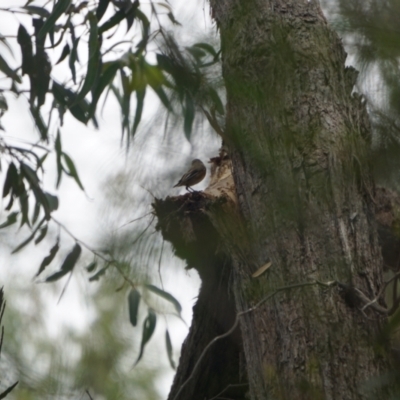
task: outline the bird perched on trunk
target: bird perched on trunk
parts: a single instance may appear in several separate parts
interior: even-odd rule
[[[194,159],[192,162],[191,168],[185,173],[179,181],[174,187],[185,186],[186,190],[189,190],[189,187],[192,191],[191,186],[195,185],[204,179],[206,172],[206,168],[202,161],[198,159]]]

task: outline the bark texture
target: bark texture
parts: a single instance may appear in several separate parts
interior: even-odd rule
[[[385,362],[372,348],[383,317],[370,308],[360,312],[363,301],[357,294],[359,289],[368,299],[376,298],[382,283],[382,260],[373,215],[374,186],[368,170],[366,146],[370,128],[361,99],[351,94],[354,82],[354,70],[345,67],[346,54],[338,37],[328,26],[317,1],[279,0],[211,0],[213,14],[221,34],[224,77],[227,89],[227,111],[225,135],[232,160],[239,207],[247,228],[251,246],[244,251],[231,253],[234,278],[234,291],[237,311],[246,310],[279,287],[316,280],[341,282],[335,289],[326,289],[316,285],[283,291],[253,312],[246,314],[240,319],[251,399],[363,399],[369,396],[385,398],[379,391],[372,393],[367,384],[371,378],[379,376],[386,367]],[[250,275],[270,259],[273,263],[268,273],[255,282]]]

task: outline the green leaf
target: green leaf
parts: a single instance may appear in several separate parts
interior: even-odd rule
[[[176,367],[175,363],[173,359],[173,350],[171,341],[168,329],[167,328],[165,337],[166,341],[166,346],[168,357],[170,364],[173,369],[176,369]]]
[[[184,112],[184,132],[187,139],[189,139],[191,134],[195,113],[195,106],[192,98],[190,94],[188,93],[187,92],[186,97]]]
[[[17,221],[17,217],[19,213],[20,212],[12,212],[12,213],[8,215],[7,219],[4,223],[0,224],[0,229],[4,228],[13,224]]]
[[[4,392],[0,393],[0,399],[4,399],[17,385],[20,382],[18,381],[16,382],[5,390]]]
[[[49,212],[51,212],[57,210],[59,205],[58,197],[47,192],[44,192],[44,194],[47,199],[49,206]]]
[[[80,189],[84,191],[84,188],[80,180],[75,166],[71,158],[66,153],[62,153],[62,156],[67,165],[69,175],[73,177],[80,188]]]
[[[96,274],[89,278],[89,280],[90,282],[98,280],[101,276],[105,274],[106,271],[109,267],[109,265],[107,265],[104,267],[96,273]]]
[[[101,60],[99,39],[98,32],[98,25],[96,17],[93,13],[89,13],[90,29],[89,39],[88,46],[88,66],[87,71],[83,85],[75,100],[76,104],[86,96],[86,95],[92,88],[98,75],[99,71],[100,60]]]
[[[56,156],[57,170],[57,178],[56,187],[58,188],[60,184],[62,175],[62,162],[61,164],[62,149],[60,131],[58,128],[55,143]]]
[[[32,224],[35,224],[38,218],[39,217],[41,204],[36,199],[34,211],[32,218]]]
[[[160,289],[153,285],[149,284],[144,284],[145,287],[149,290],[168,301],[173,304],[174,307],[180,316],[182,309],[182,308],[179,302],[172,295],[165,291]]]
[[[62,62],[70,53],[70,47],[68,43],[65,45],[59,58],[55,65],[56,65]]]
[[[142,89],[144,90],[137,90],[136,93],[137,100],[136,109],[133,126],[132,129],[132,136],[134,135],[139,124],[141,119],[146,91],[146,89]]]
[[[42,227],[38,236],[35,240],[34,242],[35,244],[36,245],[42,241],[46,235],[47,233],[48,226],[46,224],[43,228]]]
[[[94,261],[92,262],[87,266],[85,268],[89,274],[90,273],[92,272],[96,269],[97,263],[98,262]]]
[[[19,196],[20,207],[22,216],[21,221],[20,227],[22,227],[25,223],[29,225],[27,226],[30,226],[28,212],[29,214],[29,206],[28,197],[28,193],[25,192]]]
[[[202,42],[192,45],[194,46],[191,47],[196,47],[206,51],[207,52],[214,57],[214,58],[218,56],[218,54],[215,50],[210,44]]]
[[[72,35],[73,42],[73,46],[70,54],[69,61],[69,65],[71,72],[74,84],[76,84],[76,73],[75,64],[78,59],[78,51],[77,51],[80,38],[76,38]],[[73,26],[71,23],[71,29],[73,32]]]
[[[7,172],[3,188],[3,193],[2,197],[5,198],[10,192],[11,188],[18,184],[18,172],[13,162],[11,162],[7,171]]]
[[[59,240],[57,240],[55,244],[50,250],[50,251],[49,255],[45,257],[42,261],[38,271],[36,274],[37,277],[52,261],[55,257],[59,249]]]
[[[99,3],[96,12],[96,17],[99,22],[105,13],[110,2],[110,0],[99,0]]]
[[[125,10],[122,10],[122,9],[117,12],[109,19],[98,28],[98,33],[101,34],[119,24],[123,19],[127,18],[131,15],[135,15],[135,14],[137,10],[138,3],[133,5],[132,6],[128,12],[129,13],[125,13]]]
[[[44,122],[41,114],[38,108],[37,108],[32,105],[30,108],[30,111],[35,123],[36,127],[39,131],[42,140],[47,141],[48,133],[48,129]]]
[[[223,104],[216,90],[215,89],[210,87],[209,89],[209,93],[215,107],[215,109],[220,115],[224,115],[225,111]]]
[[[37,36],[38,40],[44,39],[47,33],[54,28],[56,22],[63,13],[67,10],[70,5],[72,0],[59,0],[55,5],[52,12],[51,13],[40,30]]]
[[[107,86],[111,84],[118,70],[121,66],[119,61],[115,62],[103,64],[103,71],[100,77],[97,85],[92,95],[92,102],[90,106],[91,112],[90,110],[90,115],[93,116],[95,112],[98,101],[102,93]]]
[[[81,247],[77,242],[75,245],[68,255],[67,255],[62,264],[60,270],[53,274],[49,276],[46,280],[46,282],[52,282],[57,280],[64,276],[68,273],[72,271],[78,260],[80,256],[81,252]]]
[[[140,348],[140,352],[136,361],[134,365],[135,365],[139,362],[143,355],[145,345],[146,345],[151,338],[154,332],[156,325],[156,320],[157,318],[155,313],[150,307],[148,310],[148,314],[143,324],[142,337]]]
[[[38,224],[29,237],[17,246],[11,253],[12,254],[14,254],[18,252],[19,251],[33,240],[36,233],[40,228],[43,223],[45,222],[45,218],[43,218]]]
[[[0,71],[1,71],[7,76],[15,81],[19,83],[21,83],[21,77],[9,66],[4,58],[0,55]]]
[[[33,68],[34,63],[33,60],[33,50],[31,37],[24,26],[20,24],[17,35],[17,40],[21,48],[22,58],[22,74],[30,74]]]
[[[136,289],[132,289],[129,294],[128,297],[129,316],[131,324],[134,326],[138,325],[137,324],[137,316],[140,302],[141,296],[138,290]]]
[[[50,14],[50,12],[46,9],[41,7],[35,6],[31,6],[27,5],[22,8],[26,10],[27,10],[29,14],[36,14],[42,17],[43,18],[47,18]]]

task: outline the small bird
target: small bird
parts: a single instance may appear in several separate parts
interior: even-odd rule
[[[179,181],[174,187],[183,186],[188,190],[194,191],[191,186],[195,185],[203,180],[206,174],[206,168],[202,161],[198,159],[194,159],[192,162],[191,168],[185,173]]]

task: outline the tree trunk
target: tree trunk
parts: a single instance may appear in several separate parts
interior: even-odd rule
[[[209,254],[216,254],[223,248],[232,272],[232,286],[228,276],[221,277],[226,296],[233,292],[235,309],[230,311],[229,322],[239,315],[241,335],[237,334],[235,357],[244,352],[246,374],[241,374],[238,366],[230,383],[241,383],[247,375],[250,399],[345,399],[388,398],[382,388],[372,390],[368,385],[371,378],[380,376],[388,367],[386,359],[374,349],[375,339],[386,316],[381,299],[370,306],[367,300],[377,298],[382,284],[382,259],[374,219],[374,187],[367,161],[370,129],[362,98],[351,94],[355,79],[354,69],[345,67],[345,53],[338,37],[328,26],[317,1],[281,0],[210,0],[213,14],[221,34],[223,70],[227,91],[227,111],[224,141],[233,166],[238,212],[233,204],[223,210],[214,202],[188,195],[193,203],[185,203],[186,214],[181,216],[189,226],[195,226],[194,215],[207,215],[219,244]],[[202,393],[194,389],[182,396],[181,385],[189,379],[195,382],[199,372],[192,373],[193,363],[179,369],[170,395],[171,399],[209,399],[221,389],[214,385],[212,392]],[[201,352],[193,345],[183,349],[181,361],[192,357],[199,358]],[[270,262],[272,267],[256,279],[252,274]],[[195,331],[208,324],[197,321],[195,316]],[[160,223],[165,237],[169,224]],[[197,388],[208,384],[204,375]],[[223,309],[234,307],[226,302]],[[203,321],[211,318],[206,312]],[[211,268],[222,264],[217,261]]]

